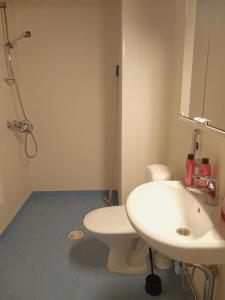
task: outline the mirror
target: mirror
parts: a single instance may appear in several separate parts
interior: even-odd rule
[[[186,5],[185,43],[184,48],[183,73],[181,107],[180,113],[182,118],[190,119],[214,129],[225,132],[225,119],[224,115],[225,109],[225,0],[187,0]]]

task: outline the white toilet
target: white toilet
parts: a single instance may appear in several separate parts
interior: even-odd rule
[[[85,216],[83,223],[88,230],[95,234],[95,236],[109,247],[109,253],[107,265],[108,269],[113,272],[133,274],[138,274],[147,272],[150,266],[148,254],[148,246],[143,239],[139,237],[135,230],[130,223],[126,214],[125,205],[117,206],[105,207],[93,210]],[[165,180],[169,180],[172,178],[166,165],[156,165],[151,165],[146,168],[148,181]]]

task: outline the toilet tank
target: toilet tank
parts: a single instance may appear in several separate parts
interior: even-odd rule
[[[163,164],[151,164],[146,167],[146,176],[147,182],[155,181],[172,180],[172,176],[171,172],[167,166]]]

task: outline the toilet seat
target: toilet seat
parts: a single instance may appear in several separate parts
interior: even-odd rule
[[[110,234],[121,235],[123,234],[128,235],[135,235],[137,234],[135,230],[130,223],[128,219],[124,205],[120,206],[105,207],[97,209],[96,209],[88,213],[85,217],[83,222],[86,228],[92,232],[97,234],[104,235]]]

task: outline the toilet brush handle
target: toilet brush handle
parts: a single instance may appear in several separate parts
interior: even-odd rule
[[[149,248],[149,255],[151,267],[151,271],[152,275],[154,274],[153,267],[153,259],[152,250],[153,249]]]

